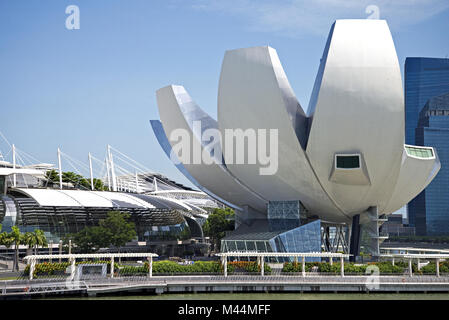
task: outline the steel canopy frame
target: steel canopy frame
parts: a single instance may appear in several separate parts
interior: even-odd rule
[[[154,253],[105,253],[101,254],[96,254],[72,254],[50,255],[30,255],[23,258],[30,263],[29,280],[33,280],[33,275],[35,268],[36,263],[40,260],[63,259],[69,259],[71,268],[71,274],[69,278],[70,281],[73,281],[75,277],[75,265],[76,259],[97,258],[111,258],[111,269],[110,274],[112,279],[114,275],[114,258],[136,257],[148,258],[149,264],[149,271],[148,276],[152,278],[152,265],[153,257],[158,257],[158,255]]]
[[[332,258],[340,258],[340,273],[343,278],[344,276],[344,259],[351,256],[348,254],[337,253],[323,252],[310,252],[306,253],[302,252],[267,252],[235,251],[233,252],[219,253],[214,255],[221,257],[223,268],[224,276],[227,277],[227,258],[231,256],[235,257],[239,257],[243,256],[248,257],[256,257],[261,271],[261,276],[264,276],[264,266],[266,257],[294,257],[296,258],[301,257],[302,263],[302,276],[305,277],[305,257],[325,257],[330,258],[330,262],[332,265]]]

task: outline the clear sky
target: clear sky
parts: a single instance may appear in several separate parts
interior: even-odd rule
[[[225,50],[253,46],[269,45],[276,49],[292,86],[302,106],[306,109],[329,29],[336,18],[365,18],[373,13],[366,12],[367,6],[377,6],[380,18],[387,20],[390,25],[402,68],[407,56],[445,57],[449,56],[449,0],[368,0],[303,0],[289,1],[267,0],[179,1],[121,0],[0,0],[0,130],[10,141],[43,162],[56,163],[56,150],[59,145],[64,152],[87,163],[87,155],[89,151],[99,158],[104,157],[106,145],[110,144],[148,167],[182,183],[190,184],[169,161],[157,143],[149,124],[149,119],[159,119],[155,96],[155,90],[169,84],[182,84],[201,107],[215,117],[219,74]],[[80,10],[80,30],[68,30],[65,26],[67,5],[77,5]],[[7,153],[5,144],[0,144],[0,151]]]

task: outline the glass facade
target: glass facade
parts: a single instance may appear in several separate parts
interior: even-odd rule
[[[418,195],[409,205],[409,214],[410,222],[415,226],[417,235],[449,235],[449,93],[430,99],[421,112],[419,120],[419,125],[416,131],[416,144],[421,145],[432,146],[437,150],[438,156],[441,163],[441,169],[434,179],[423,192]]]
[[[420,120],[420,113],[429,99],[443,94],[449,91],[449,59],[433,58],[418,58],[407,58],[405,62],[405,143],[411,145],[423,145],[423,141],[426,140],[426,145],[434,146],[440,156],[441,145],[428,144],[423,128],[427,128],[427,132],[441,126],[434,126],[441,120],[431,119],[432,124],[429,123],[429,118],[441,112],[438,110],[428,110],[428,115],[424,114]],[[408,216],[410,226],[415,227],[417,234],[425,234],[426,196],[426,191],[425,190],[408,204]],[[432,183],[426,188],[428,196],[432,191],[432,185],[438,184],[435,180],[439,181],[439,176],[443,176],[445,164],[442,160],[442,168]],[[433,133],[433,137],[443,132],[439,131]],[[415,140],[415,134],[420,134],[419,138]]]
[[[419,118],[419,113],[429,99],[436,96],[449,92],[449,59],[429,58],[407,58],[405,62],[405,119],[406,123],[405,144],[416,145],[415,138],[415,130],[417,126]]]
[[[258,230],[258,227],[252,228],[257,232],[237,234],[226,237],[222,240],[221,247],[221,252],[244,251],[271,252],[321,252],[321,220],[316,220],[307,224],[288,230],[273,232]],[[273,262],[278,262],[293,261],[293,258],[270,258],[269,260]],[[320,258],[306,258],[307,262],[320,261]]]
[[[5,192],[5,187],[6,189],[5,183],[6,185],[5,176],[0,176],[0,194],[4,194]]]
[[[9,196],[0,198],[0,206],[2,219],[0,222],[2,225],[2,231],[9,231],[12,225],[17,225],[22,232],[33,231],[37,229],[43,230],[47,238],[56,242],[65,235],[71,233],[75,233],[87,226],[98,225],[99,220],[107,218],[107,213],[112,210],[116,210],[129,213],[131,217],[131,221],[136,225],[138,240],[142,241],[151,239],[170,240],[174,240],[181,234],[187,232],[188,228],[187,222],[178,210],[168,209],[127,208],[121,207],[114,208],[86,207],[58,207],[40,206],[34,199],[7,195]],[[11,216],[12,206],[14,207],[14,211],[15,217]],[[12,217],[16,221],[10,221]]]
[[[272,239],[270,239],[270,243],[276,252],[321,252],[321,224],[320,220],[314,221],[299,227],[282,233]],[[320,258],[306,258],[306,261],[310,262],[315,261],[320,261]]]
[[[300,226],[301,206],[300,201],[270,201],[268,205],[268,220],[270,231],[289,230]]]

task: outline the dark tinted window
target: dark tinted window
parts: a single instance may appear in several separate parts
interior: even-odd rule
[[[355,155],[353,156],[337,156],[337,168],[349,169],[352,168],[359,168],[360,166],[359,156]]]

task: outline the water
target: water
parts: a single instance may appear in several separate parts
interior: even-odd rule
[[[140,295],[101,296],[97,297],[73,297],[53,298],[49,297],[44,299],[67,300],[449,300],[449,293],[391,293],[301,293],[211,293],[188,293],[184,294]]]

